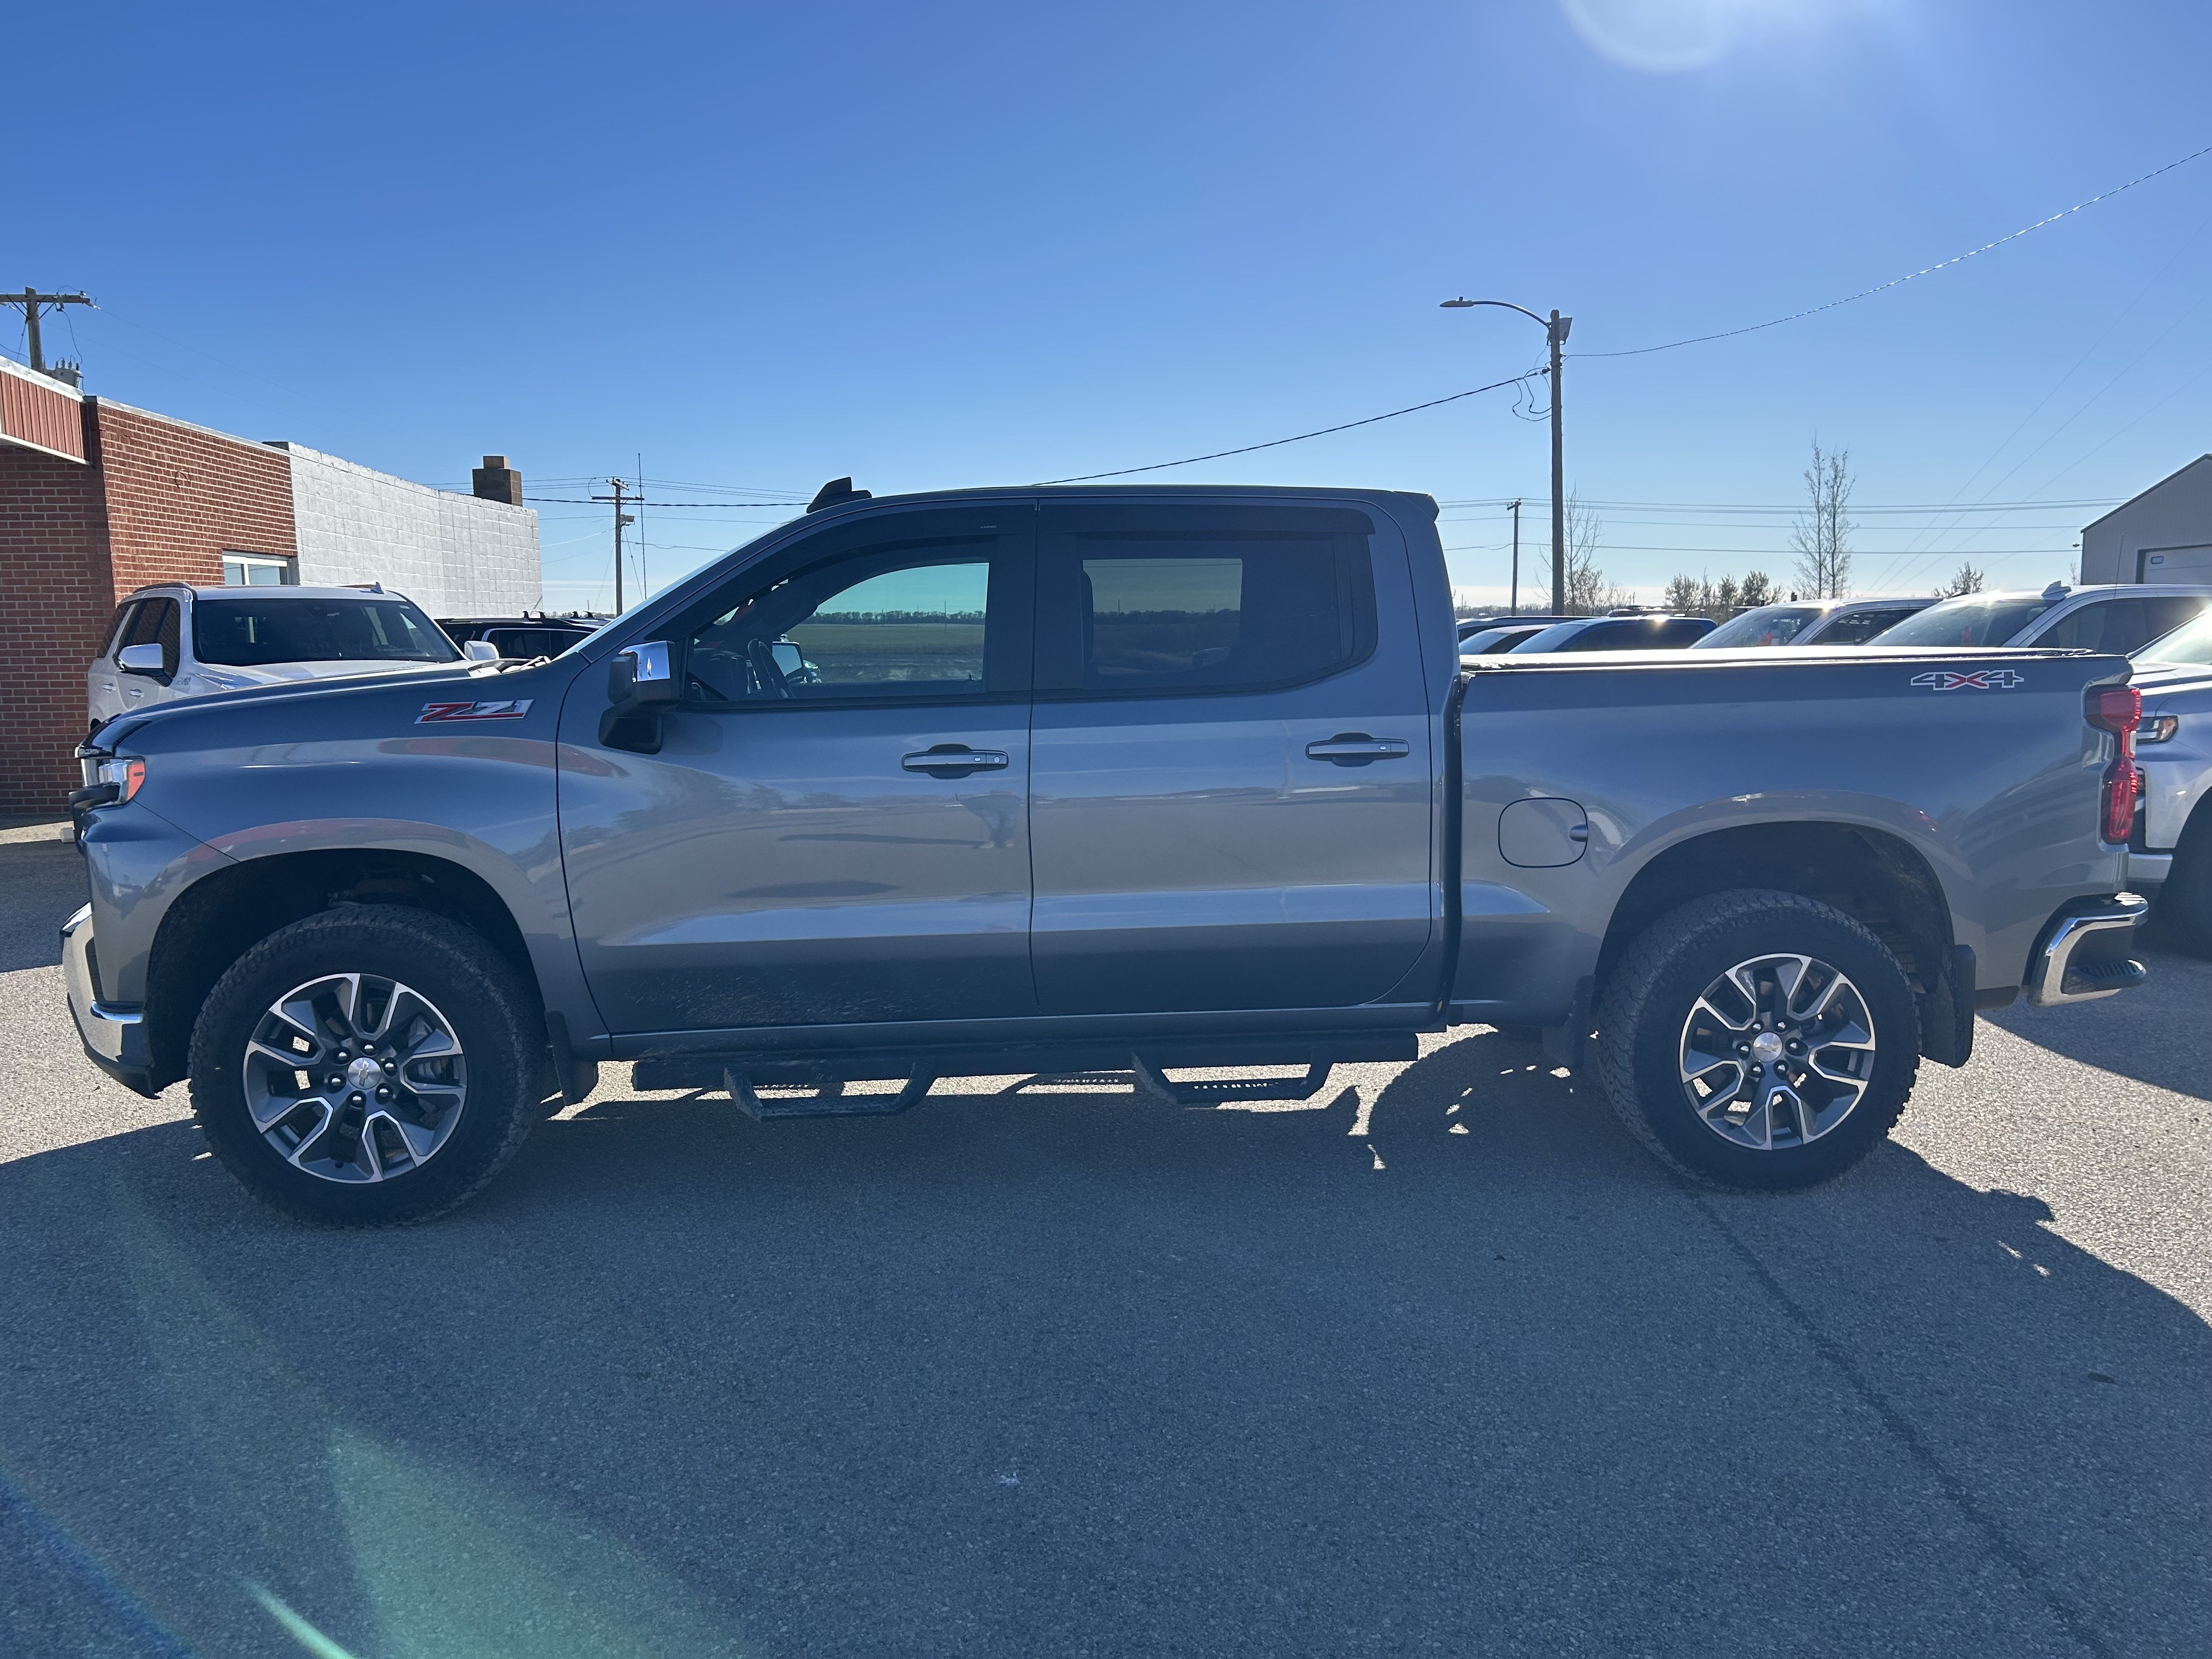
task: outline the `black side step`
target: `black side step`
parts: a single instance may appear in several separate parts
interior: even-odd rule
[[[803,1098],[763,1100],[757,1092],[752,1073],[729,1066],[723,1071],[723,1085],[740,1109],[757,1122],[806,1117],[887,1115],[903,1112],[924,1099],[937,1079],[935,1074],[919,1066],[914,1069],[896,1094],[848,1095],[843,1091],[843,1079],[772,1076],[761,1079],[767,1085],[812,1083],[817,1092]]]
[[[1139,1091],[1185,1107],[1248,1100],[1305,1100],[1324,1089],[1334,1066],[1328,1060],[1310,1063],[1304,1079],[1282,1078],[1177,1081],[1168,1079],[1162,1066],[1143,1055],[1133,1054],[1130,1060]]]

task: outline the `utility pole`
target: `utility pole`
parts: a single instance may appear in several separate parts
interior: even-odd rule
[[[1518,611],[1517,597],[1522,501],[1516,498],[1510,504],[1512,519],[1512,550],[1509,611],[1516,615]]]
[[[41,293],[27,286],[21,294],[0,293],[0,303],[15,307],[23,311],[27,325],[28,363],[33,371],[46,373],[43,357],[40,319],[43,310],[58,310],[66,305],[90,305],[94,304],[84,293]]]
[[[1554,308],[1550,313],[1547,333],[1550,350],[1553,570],[1553,615],[1565,614],[1569,550],[1566,544],[1564,483],[1562,347],[1572,322]]]
[[[629,481],[617,477],[610,478],[608,482],[614,493],[610,496],[592,496],[594,501],[612,502],[614,509],[614,614],[618,617],[624,610],[623,531],[624,527],[635,522],[634,518],[623,511],[626,493],[631,489]]]

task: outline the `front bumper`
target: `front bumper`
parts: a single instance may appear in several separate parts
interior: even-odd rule
[[[2078,899],[2063,907],[2046,927],[2030,957],[2024,988],[2027,1000],[2034,1006],[2050,1006],[2100,999],[2142,983],[2148,975],[2142,965],[2125,956],[2135,928],[2148,912],[2148,902],[2133,893]]]
[[[91,907],[88,904],[72,915],[61,927],[63,967],[68,1004],[86,1054],[104,1073],[140,1094],[153,1098],[157,1092],[151,1085],[152,1065],[142,1009],[100,1002]]]

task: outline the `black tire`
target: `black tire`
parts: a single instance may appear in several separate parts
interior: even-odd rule
[[[1917,1006],[1905,974],[1883,942],[1863,925],[1828,904],[1784,891],[1746,888],[1695,900],[1662,916],[1628,945],[1601,994],[1591,1056],[1595,1081],[1625,1124],[1664,1164],[1703,1183],[1729,1190],[1794,1191],[1829,1181],[1860,1163],[1898,1121],[1916,1079],[1920,1044]],[[1755,1111],[1740,1121],[1725,1109],[1731,1093],[1718,1084],[1703,1115],[1684,1076],[1689,1025],[1701,1000],[1737,967],[1766,957],[1808,957],[1843,974],[1870,1023],[1871,1060],[1847,1048],[1829,1049],[1815,1037],[1806,1044],[1832,1064],[1864,1069],[1856,1096],[1815,1074],[1793,1093],[1819,1106],[1818,1092],[1829,1091],[1832,1127],[1811,1112],[1815,1133],[1806,1138],[1797,1106],[1773,1108],[1763,1146],[1730,1137],[1761,1133]],[[1748,1059],[1740,1073],[1739,1102],[1760,1091]],[[1817,977],[1804,995],[1818,995]]]
[[[422,910],[363,904],[319,913],[276,931],[245,954],[218,980],[194,1024],[189,1085],[196,1116],[216,1158],[255,1196],[290,1217],[330,1226],[372,1227],[422,1221],[453,1209],[477,1192],[503,1168],[539,1116],[550,1059],[543,1019],[523,979],[480,936],[459,923]],[[253,1122],[247,1099],[246,1055],[275,1003],[295,988],[346,973],[402,982],[434,1006],[465,1056],[465,1084],[441,1142],[414,1165],[372,1182],[328,1179],[287,1160]]]
[[[2192,815],[2175,850],[2166,880],[2155,887],[2152,921],[2170,939],[2193,955],[2212,957],[2212,819],[2201,827]]]

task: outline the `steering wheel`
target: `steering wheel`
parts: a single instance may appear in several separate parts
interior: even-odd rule
[[[775,660],[771,645],[768,641],[757,637],[747,641],[745,648],[747,663],[764,697],[789,699],[792,694],[785,675]]]

